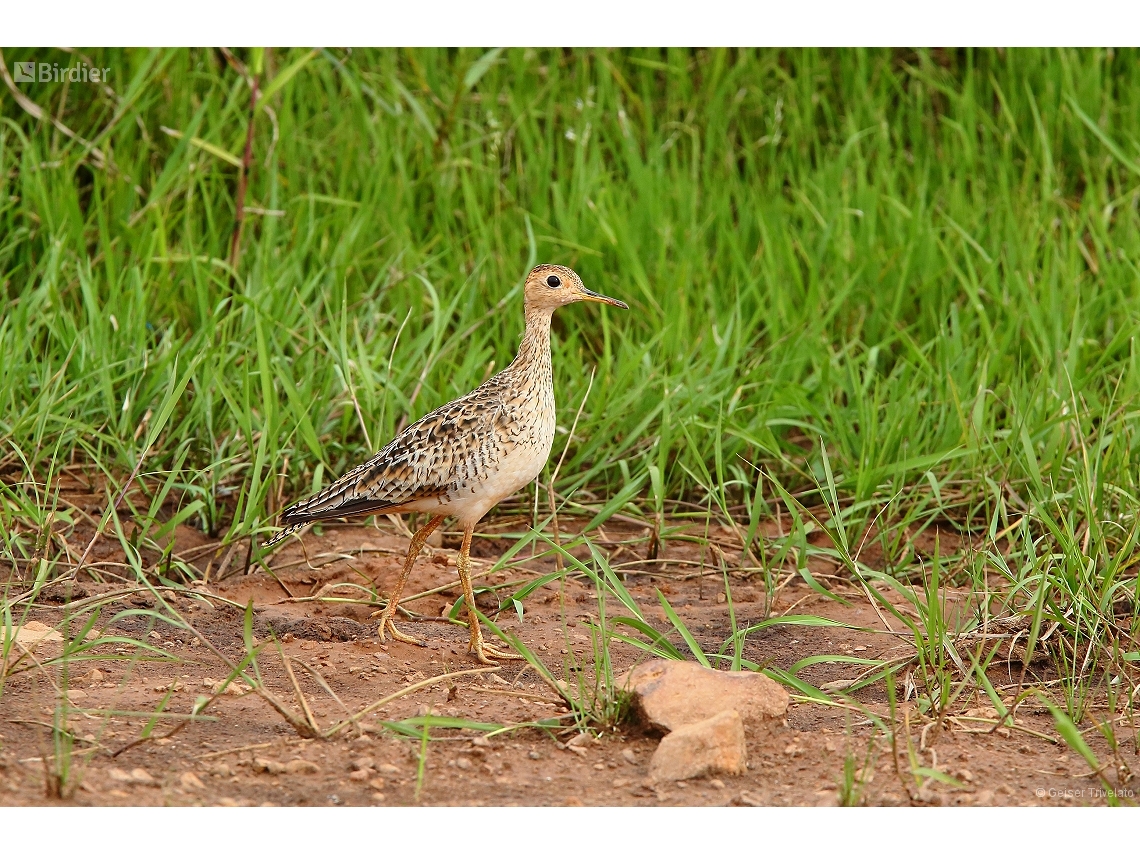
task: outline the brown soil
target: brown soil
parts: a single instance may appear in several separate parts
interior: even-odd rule
[[[131,612],[156,607],[153,595],[85,578],[54,594],[73,599],[120,593],[103,607],[97,630],[146,642],[177,657],[176,661],[141,661],[136,648],[117,644],[118,658],[73,664],[68,674],[75,744],[66,796],[72,803],[103,805],[273,804],[284,805],[835,805],[843,792],[844,764],[854,764],[862,804],[1104,804],[1103,781],[1057,737],[1048,710],[1031,700],[1018,707],[1013,727],[996,727],[986,696],[968,690],[941,724],[921,715],[912,697],[899,708],[897,757],[867,715],[889,716],[883,681],[853,693],[842,707],[793,700],[785,720],[750,729],[748,774],[650,787],[645,773],[659,737],[630,722],[567,748],[575,733],[566,708],[534,671],[513,662],[496,671],[449,678],[398,699],[329,740],[303,738],[258,694],[223,694],[205,712],[216,720],[194,721],[166,737],[181,719],[159,719],[148,739],[136,743],[164,696],[167,714],[185,714],[229,674],[225,664],[191,633]],[[303,537],[309,558],[294,541],[271,557],[276,579],[260,571],[194,587],[199,596],[172,596],[169,601],[216,648],[236,663],[243,657],[243,610],[224,604],[254,602],[254,637],[278,636],[284,652],[321,675],[336,700],[303,667],[293,666],[316,720],[325,727],[393,692],[427,678],[479,667],[467,652],[466,628],[439,620],[458,595],[452,535],[417,564],[407,594],[450,584],[447,590],[406,603],[422,619],[399,624],[427,642],[422,648],[375,638],[375,606],[329,601],[327,597],[360,598],[366,590],[326,586],[344,581],[383,592],[394,582],[406,540],[384,526],[331,526]],[[46,769],[54,763],[51,730],[63,677],[55,666],[9,675],[0,696],[0,805],[49,804]],[[530,593],[521,623],[512,606],[496,615],[497,626],[521,639],[562,680],[591,682],[594,672],[591,626],[600,607],[593,586],[571,577]],[[731,629],[719,573],[701,575],[701,550],[671,543],[663,562],[635,565],[625,582],[646,615],[661,629],[668,626],[653,588],[662,590],[705,648],[715,650]],[[830,653],[886,660],[912,649],[901,635],[782,625],[748,636],[744,657],[783,669],[808,655]],[[846,605],[816,594],[796,577],[786,577],[773,613],[815,614],[878,631],[884,626],[865,595],[834,576],[828,581]],[[562,718],[559,727],[521,727],[489,737],[474,729],[433,728],[425,745],[382,724],[427,713],[500,725]],[[483,613],[493,615],[506,591],[555,569],[552,560],[525,561],[476,584],[515,584],[478,597]],[[617,564],[645,556],[644,528],[610,523],[594,535]],[[744,626],[763,617],[763,587],[758,577],[732,576],[731,588],[738,621]],[[265,686],[296,711],[291,684],[272,645],[258,659]],[[823,664],[802,670],[799,677],[816,686],[856,676],[860,665]],[[200,533],[186,528],[178,534],[182,554],[199,547],[197,565],[214,573],[218,559]],[[1108,744],[1095,729],[1085,737],[1115,783],[1119,774]],[[646,657],[631,645],[613,643],[614,671],[621,673]],[[511,543],[489,535],[476,543],[485,570]],[[49,602],[24,617],[55,627],[65,614],[66,604]],[[1019,665],[991,668],[991,678],[1002,691],[1016,692]],[[959,785],[913,778],[908,743],[915,763],[954,777]],[[106,573],[123,554],[107,543],[93,552]],[[41,659],[59,653],[59,642],[44,641],[34,651]],[[492,534],[525,524],[501,518],[483,530]],[[1117,739],[1132,751],[1133,733],[1117,725]],[[1124,782],[1124,797],[1134,801],[1135,782]],[[609,617],[621,613],[612,597],[605,602]],[[226,570],[241,570],[244,549]],[[87,544],[78,531],[76,554]]]

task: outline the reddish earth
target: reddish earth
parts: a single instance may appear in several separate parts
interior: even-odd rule
[[[1084,736],[1103,763],[1103,779],[1057,737],[1047,708],[1030,698],[1017,708],[1014,726],[997,728],[985,695],[967,689],[941,724],[921,715],[912,697],[898,709],[897,756],[867,714],[889,717],[883,681],[854,692],[837,707],[793,698],[786,720],[748,729],[749,772],[741,776],[650,786],[645,773],[659,737],[630,722],[565,747],[577,732],[562,700],[531,669],[512,662],[497,671],[451,677],[397,699],[329,739],[304,738],[258,694],[222,694],[199,719],[171,732],[184,718],[150,719],[166,696],[165,714],[184,715],[230,673],[219,657],[189,631],[158,622],[144,611],[158,607],[154,595],[110,578],[123,553],[105,543],[93,552],[103,582],[88,579],[47,589],[53,597],[21,618],[57,627],[69,607],[63,600],[108,596],[95,628],[106,634],[144,641],[176,657],[168,661],[145,660],[126,643],[96,649],[115,658],[69,664],[70,728],[76,739],[63,796],[72,803],[103,805],[275,804],[282,805],[836,805],[844,791],[844,763],[854,770],[856,801],[870,805],[1104,804],[1106,779],[1132,802],[1136,785],[1119,766],[1135,758],[1133,731],[1117,722],[1118,756],[1095,728]],[[235,663],[243,657],[243,611],[223,602],[254,603],[253,636],[278,636],[317,723],[326,728],[401,688],[438,676],[479,667],[466,651],[466,628],[440,620],[458,594],[452,535],[417,564],[407,594],[443,586],[443,590],[406,603],[422,620],[399,623],[427,643],[421,648],[375,638],[376,606],[338,601],[386,591],[395,579],[406,542],[384,521],[381,526],[329,526],[304,538],[308,559],[295,542],[271,556],[275,578],[260,570],[241,576],[243,552],[225,570],[239,573],[167,598],[204,639]],[[665,559],[647,564],[645,529],[629,523],[611,523],[591,535],[625,571],[627,588],[659,630],[669,627],[653,588],[660,588],[707,650],[715,650],[731,631],[720,573],[703,568],[698,547],[670,543]],[[904,636],[888,634],[864,593],[834,576],[827,580],[848,606],[823,597],[792,576],[785,576],[772,613],[822,615],[862,629],[778,626],[748,636],[744,658],[783,669],[808,655],[829,653],[872,659],[896,658],[913,650]],[[59,666],[29,667],[7,676],[0,699],[0,805],[50,803],[47,769],[55,764],[51,726],[65,683]],[[512,606],[496,615],[496,624],[532,649],[558,679],[589,684],[594,673],[591,625],[600,615],[594,585],[572,575],[531,592],[521,621]],[[522,726],[500,733],[434,726],[426,743],[385,726],[430,711],[432,715],[502,725],[561,719],[543,728]],[[493,615],[505,593],[554,570],[552,559],[520,560],[477,584],[505,586],[478,597],[483,613]],[[762,577],[737,573],[730,576],[737,621],[745,626],[764,617]],[[292,685],[272,644],[257,660],[264,685],[299,717]],[[501,517],[485,527],[475,553],[486,570],[512,542],[496,535],[526,523]],[[217,559],[200,533],[186,529],[179,535],[180,552],[213,577]],[[859,665],[829,663],[808,667],[799,677],[816,686],[857,676]],[[646,657],[630,644],[611,644],[615,672],[621,673]],[[1016,693],[1020,666],[1000,666],[989,673],[1000,692]],[[951,783],[912,776],[911,760],[955,779]],[[33,651],[41,662],[59,653],[60,643],[44,640]],[[621,614],[615,599],[606,598],[607,615]],[[1093,706],[1093,719],[1110,719],[1108,711]],[[734,566],[728,533],[722,550]],[[89,533],[72,544],[78,555]],[[339,581],[360,587],[328,588]]]

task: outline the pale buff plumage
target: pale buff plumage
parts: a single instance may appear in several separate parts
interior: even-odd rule
[[[399,434],[373,458],[355,468],[317,494],[288,508],[282,515],[283,530],[263,546],[270,547],[309,524],[324,519],[380,513],[427,512],[433,516],[413,537],[399,580],[380,619],[379,634],[384,639],[386,626],[398,640],[420,643],[390,625],[402,590],[425,540],[447,515],[455,517],[464,530],[457,567],[468,608],[472,652],[484,663],[494,658],[517,658],[483,643],[470,577],[470,545],[474,525],[497,503],[535,479],[549,458],[556,423],[550,344],[550,316],[560,306],[579,301],[593,301],[628,308],[623,302],[588,291],[572,269],[555,265],[539,265],[530,272],[524,287],[525,332],[516,358],[509,366],[471,392],[431,412]]]

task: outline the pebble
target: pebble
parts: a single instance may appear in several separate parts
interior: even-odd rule
[[[205,785],[197,775],[191,771],[186,771],[180,777],[180,782],[184,788],[201,789],[205,789]]]
[[[156,786],[157,782],[145,769],[139,768],[132,769],[129,773],[121,769],[113,768],[109,770],[109,776],[115,781],[123,783]]]
[[[255,770],[273,774],[316,773],[321,771],[318,765],[310,761],[297,758],[283,763],[273,760],[255,757],[251,765]]]

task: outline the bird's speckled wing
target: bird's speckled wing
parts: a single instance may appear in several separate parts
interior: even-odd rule
[[[484,478],[513,443],[520,431],[508,407],[497,375],[472,392],[435,410],[408,427],[371,459],[355,468],[315,495],[283,511],[281,521],[287,528],[263,545],[269,547],[309,523],[324,519],[397,511],[422,500],[442,499],[465,483]]]

